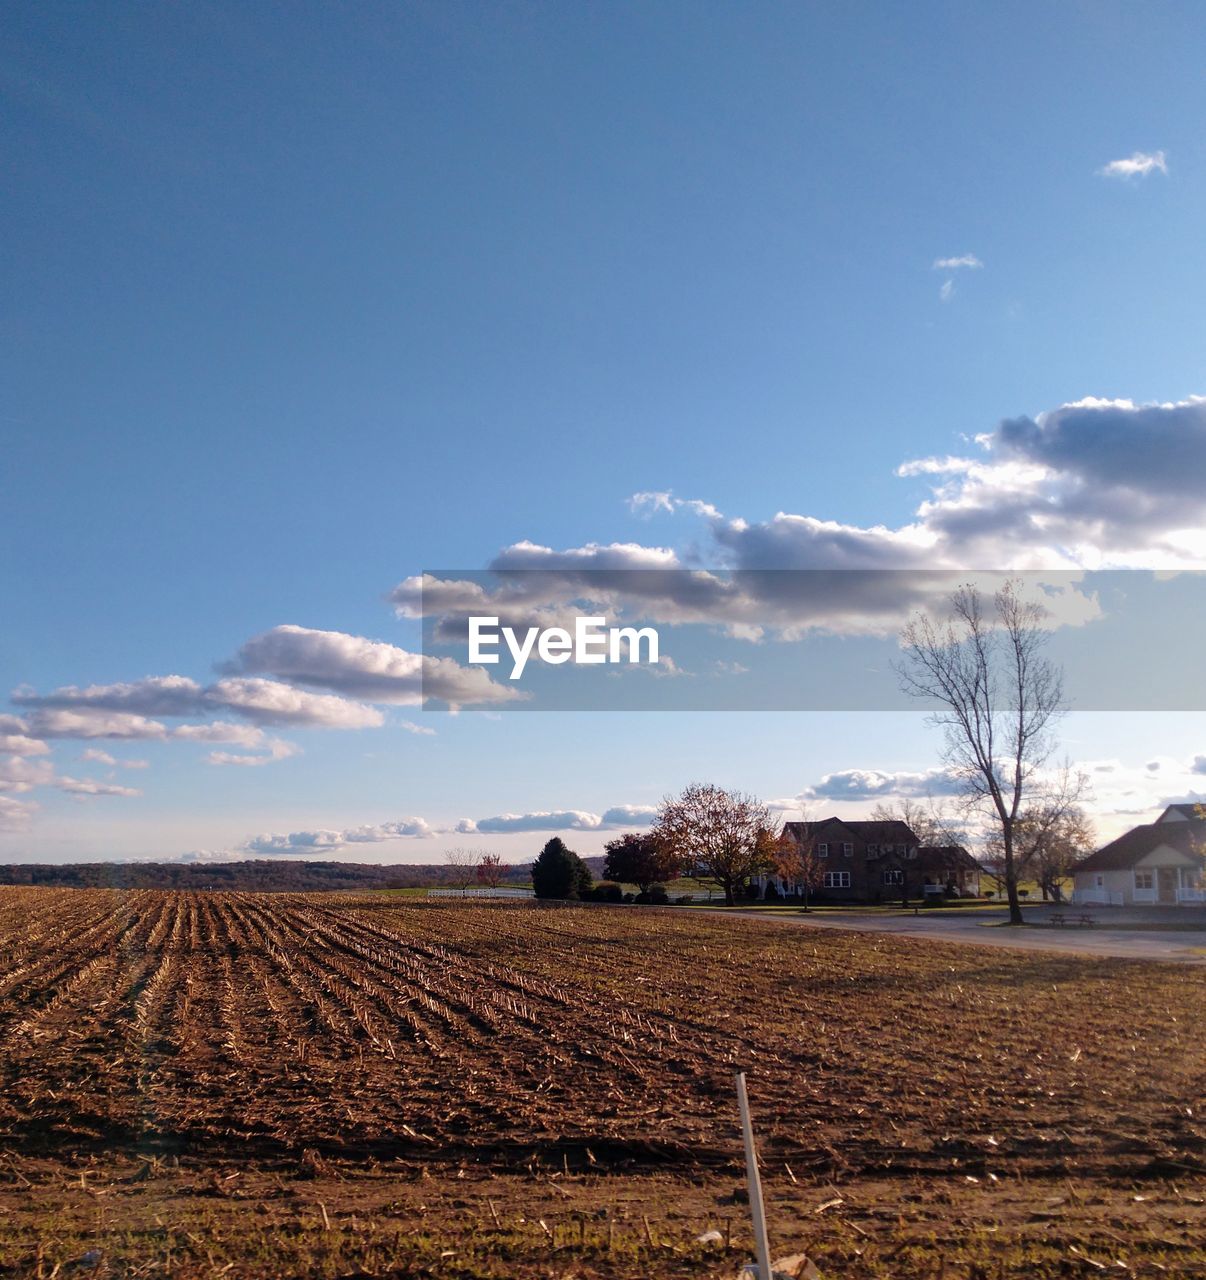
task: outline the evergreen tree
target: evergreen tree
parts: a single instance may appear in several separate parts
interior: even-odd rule
[[[592,878],[589,869],[577,854],[570,850],[559,837],[553,837],[547,842],[531,868],[533,885],[536,897],[542,899],[577,899],[586,895],[591,888]]]

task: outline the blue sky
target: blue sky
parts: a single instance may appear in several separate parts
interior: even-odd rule
[[[735,521],[781,545],[781,511],[860,530],[913,526],[940,473],[902,463],[992,453],[992,476],[956,472],[954,503],[1013,492],[1019,445],[997,427],[1094,398],[1132,404],[1116,415],[1136,458],[1206,440],[1201,411],[1206,154],[1200,57],[1206,19],[1198,6],[425,5],[12,5],[0,43],[4,130],[3,446],[0,671],[8,689],[108,686],[176,673],[204,684],[252,638],[287,624],[415,650],[420,633],[385,597],[425,567],[478,568],[525,540],[558,550],[619,543],[737,556]],[[235,849],[259,832],[343,831],[419,817],[439,834],[345,846],[340,857],[436,858],[457,819],[646,804],[696,776],[790,797],[840,769],[928,770],[936,745],[912,716],[886,734],[853,716],[442,716],[409,731],[405,706],[386,703],[381,726],[338,730],[256,712],[257,744],[56,736],[10,771],[0,857],[53,859]],[[1112,514],[1084,512],[1085,485],[1127,487],[1088,465],[1101,410],[1067,414],[1058,449],[1026,453],[1078,529],[1059,531],[1059,561],[1200,566],[1192,495],[1163,526],[1155,516],[1115,536]],[[1188,717],[1068,724],[1068,743],[1134,771],[1161,756],[1183,792],[1205,743]],[[980,531],[965,547],[969,568],[1017,562],[1017,538]],[[210,751],[268,753],[277,740],[294,752],[261,767],[210,763]],[[520,832],[492,844],[518,858],[539,839]],[[665,507],[631,508],[634,493],[671,493]],[[1139,154],[1145,173],[1111,175],[1106,166]],[[60,777],[140,795],[63,789]],[[934,269],[936,261],[970,256],[983,265]],[[1136,502],[1160,506],[1156,474]],[[673,502],[707,502],[724,522]],[[146,768],[81,758],[90,749]],[[1026,568],[1043,559],[1032,528]]]

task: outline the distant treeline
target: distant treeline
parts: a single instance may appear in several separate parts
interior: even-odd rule
[[[90,888],[105,887],[128,888],[314,892],[325,890],[385,889],[437,886],[448,883],[448,868],[439,864],[405,864],[379,865],[282,859],[199,864],[142,862],[134,863],[18,864],[0,865],[0,884]],[[501,877],[505,883],[530,883],[530,863],[504,866]],[[602,865],[601,857],[586,862]]]

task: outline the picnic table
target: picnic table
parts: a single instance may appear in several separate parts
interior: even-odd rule
[[[1070,923],[1069,914],[1061,911],[1051,913],[1050,921],[1053,926],[1064,926]],[[1095,923],[1095,918],[1089,913],[1083,911],[1077,914],[1077,924],[1081,927],[1092,927]]]

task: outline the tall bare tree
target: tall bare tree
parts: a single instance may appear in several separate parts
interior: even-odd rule
[[[454,847],[444,851],[445,879],[452,887],[459,888],[463,894],[474,881],[477,874],[478,856],[473,850],[463,847]]]
[[[724,892],[726,904],[732,905],[741,886],[752,876],[772,868],[779,835],[778,824],[772,820],[769,809],[754,797],[738,791],[729,792],[717,786],[697,783],[687,786],[679,796],[665,798],[651,834],[682,860],[688,874],[716,883]]]
[[[1031,806],[1020,814],[1014,827],[1014,858],[1020,878],[1033,878],[1038,884],[1044,901],[1062,899],[1063,886],[1076,863],[1091,851],[1095,838],[1093,826],[1082,808],[1064,794],[1079,795],[1084,787],[1084,777],[1067,772],[1065,782],[1042,803]],[[986,846],[986,862],[994,878],[1004,885],[1004,856],[999,836],[995,831]]]
[[[967,583],[951,595],[951,620],[938,625],[926,614],[914,615],[900,636],[905,659],[896,667],[902,688],[911,695],[938,705],[929,722],[945,730],[944,761],[961,782],[966,805],[984,815],[999,834],[1004,883],[1011,924],[1023,924],[1018,887],[1020,869],[1015,847],[1018,819],[1027,808],[1042,806],[1041,771],[1055,748],[1054,729],[1065,709],[1060,668],[1044,655],[1046,611],[1040,604],[1022,599],[1019,582],[1011,579],[995,592],[988,612],[977,587]]]

